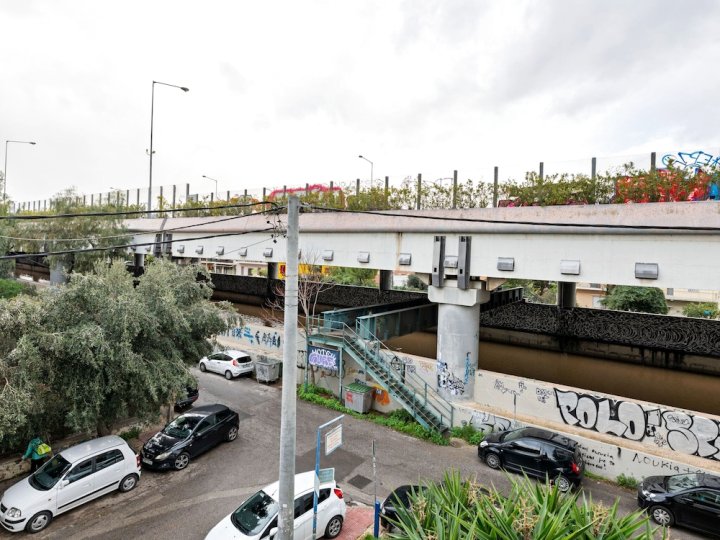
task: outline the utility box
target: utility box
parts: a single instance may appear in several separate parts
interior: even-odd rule
[[[255,374],[257,382],[274,382],[280,378],[281,368],[282,362],[279,360],[268,358],[261,354],[255,362]]]
[[[372,405],[373,393],[373,388],[359,382],[355,382],[345,386],[344,400],[346,407],[356,412],[363,413],[368,413]]]

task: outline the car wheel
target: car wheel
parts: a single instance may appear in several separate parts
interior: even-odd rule
[[[501,466],[501,460],[498,454],[492,452],[488,452],[485,457],[485,462],[490,468],[495,469],[499,469]]]
[[[119,488],[119,492],[125,493],[130,491],[135,488],[137,484],[139,479],[136,474],[130,474],[125,476],[120,483]]]
[[[324,537],[330,539],[337,537],[340,533],[342,529],[343,521],[342,516],[334,516],[329,522],[326,528]]]
[[[572,485],[568,478],[561,474],[556,477],[554,481],[559,491],[563,493],[570,491]]]
[[[204,363],[200,363],[200,364],[199,368],[201,372],[206,372],[206,365]]]
[[[233,376],[231,372],[228,370],[226,370],[224,375],[227,380],[232,380]]]
[[[654,521],[658,524],[665,527],[670,527],[674,525],[675,519],[673,513],[668,509],[662,506],[655,505],[657,506],[653,506],[649,509],[649,513]]]
[[[232,426],[228,432],[226,438],[227,441],[230,442],[234,441],[237,438],[238,434],[238,429],[236,426]]]
[[[34,533],[38,533],[45,529],[49,525],[53,518],[52,514],[48,511],[41,511],[28,520],[28,522],[25,528],[27,532],[34,534]]]
[[[189,453],[184,452],[179,454],[175,460],[174,465],[175,470],[182,470],[188,466],[190,459]]]

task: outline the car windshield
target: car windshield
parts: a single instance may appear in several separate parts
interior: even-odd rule
[[[503,442],[509,442],[520,438],[525,435],[525,429],[519,429],[517,430],[509,431],[502,435],[500,440]]]
[[[48,490],[54,486],[69,469],[71,464],[59,454],[48,461],[29,478],[30,483],[35,489],[42,490]]]
[[[178,438],[186,438],[190,436],[193,430],[201,420],[201,417],[196,415],[181,415],[170,423],[163,429],[163,433]]]
[[[667,488],[668,492],[672,493],[701,486],[701,475],[697,474],[684,474],[682,475],[675,475],[667,477]]]
[[[231,520],[234,526],[241,531],[244,535],[252,536],[260,533],[269,522],[278,512],[278,503],[264,492],[260,491],[251,497],[236,510],[231,516]]]

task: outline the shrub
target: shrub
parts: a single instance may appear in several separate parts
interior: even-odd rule
[[[616,480],[618,485],[622,487],[633,489],[637,489],[638,485],[638,480],[631,476],[627,476],[621,473]]]
[[[461,427],[452,427],[452,436],[458,438],[462,439],[472,445],[479,445],[484,437],[484,432],[477,430],[471,425],[468,424]]]
[[[133,439],[137,439],[141,432],[140,426],[132,426],[134,427],[120,433],[119,432],[119,436],[126,441]]]

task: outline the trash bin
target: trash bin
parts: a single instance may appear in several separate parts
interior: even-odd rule
[[[272,358],[260,357],[255,362],[255,370],[256,380],[259,382],[275,382],[280,377],[281,361]]]
[[[372,402],[373,392],[373,388],[359,382],[355,382],[346,386],[344,395],[346,407],[356,412],[363,413],[369,412]]]

